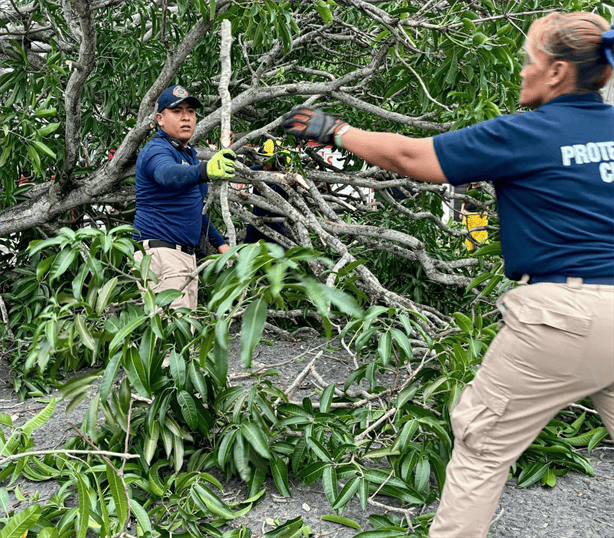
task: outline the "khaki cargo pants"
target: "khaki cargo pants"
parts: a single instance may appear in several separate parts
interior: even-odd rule
[[[455,438],[454,452],[446,471],[446,481],[440,505],[430,531],[430,538],[482,538],[486,537],[511,465],[534,440],[559,410],[589,395],[609,431],[614,438],[614,286],[582,284],[582,280],[569,278],[566,284],[544,283],[520,286],[508,292],[501,300],[504,317],[503,327],[491,345],[476,377],[465,389],[451,417]]]
[[[143,244],[146,253],[152,256],[150,268],[160,281],[157,285],[150,281],[151,288],[157,293],[169,289],[180,289],[184,284],[188,276],[196,270],[196,256],[171,248],[149,248],[147,239]],[[198,278],[194,278],[183,290],[183,295],[171,303],[170,307],[174,309],[185,307],[195,311],[198,303]],[[140,262],[143,256],[140,252],[136,252],[134,257],[136,261]]]

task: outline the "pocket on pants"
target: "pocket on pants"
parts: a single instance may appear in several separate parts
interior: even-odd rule
[[[578,303],[556,304],[553,299],[547,300],[552,291],[544,289],[543,297],[538,301],[528,297],[509,294],[503,297],[502,302],[506,310],[505,319],[509,326],[511,322],[513,328],[519,324],[526,326],[542,326],[580,336],[585,336],[589,333],[592,321],[590,315],[580,310]]]
[[[465,387],[459,402],[451,414],[452,427],[456,438],[462,442],[471,450],[479,455],[489,451],[492,431],[505,411],[509,401],[509,397],[495,393],[479,385],[479,381],[476,379]]]

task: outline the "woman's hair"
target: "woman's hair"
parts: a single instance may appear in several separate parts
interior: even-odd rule
[[[566,13],[552,13],[534,22],[529,30],[527,45],[530,50],[540,50],[549,58],[550,62],[561,60],[573,63],[576,67],[576,92],[594,92],[600,90],[608,81],[612,73],[612,68],[607,61],[602,45],[602,34],[611,28],[606,19],[596,14],[582,12]]]

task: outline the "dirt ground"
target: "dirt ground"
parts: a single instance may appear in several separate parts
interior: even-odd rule
[[[579,473],[570,473],[558,479],[558,484],[552,489],[537,485],[524,489],[517,488],[512,480],[506,485],[497,511],[498,519],[491,529],[491,538],[614,538],[614,446],[609,444],[593,451],[590,456],[596,474],[591,478]],[[318,375],[328,383],[345,379],[354,369],[352,358],[336,343],[326,343],[322,338],[306,336],[297,341],[287,341],[265,333],[264,342],[256,349],[252,371],[268,367],[278,366],[281,373],[276,382],[283,390],[287,389],[312,360]],[[332,536],[336,538],[351,538],[360,531],[321,520],[322,515],[333,514],[319,482],[305,486],[291,479],[291,500],[280,496],[272,483],[267,483],[267,496],[245,516],[233,522],[233,526],[247,525],[256,537],[272,529],[268,520],[278,518],[282,522],[300,516],[313,532],[313,536]],[[58,448],[72,435],[68,422],[79,424],[87,401],[67,415],[64,404],[60,401],[53,416],[43,428],[35,433],[36,449]],[[0,412],[11,415],[15,423],[23,423],[45,407],[45,402],[31,400],[21,403],[11,390],[6,367],[0,363]],[[386,514],[386,507],[369,505],[364,512],[355,498],[342,515],[359,523],[363,531],[372,530],[368,518],[369,514]],[[248,382],[242,367],[236,341],[231,347],[230,377],[233,384]],[[44,502],[55,490],[55,483],[35,483],[21,482],[20,489],[26,495],[40,491],[40,502]],[[239,481],[233,480],[224,485],[228,499],[245,499],[245,488]],[[300,383],[295,398],[315,393],[312,381],[317,378],[309,376]],[[11,499],[11,509],[19,510],[27,507],[28,503]],[[430,506],[420,507],[414,514],[435,512],[437,502]],[[381,503],[391,502],[384,498]]]

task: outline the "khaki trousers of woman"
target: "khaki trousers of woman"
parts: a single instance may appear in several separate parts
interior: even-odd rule
[[[446,470],[446,480],[440,505],[430,531],[430,538],[486,538],[494,514],[511,466],[559,411],[572,403],[589,396],[610,433],[614,438],[614,286],[582,284],[582,279],[568,278],[566,284],[544,283],[520,286],[508,292],[501,300],[501,308],[504,312],[503,326],[491,345],[476,377],[464,390],[458,404],[451,414],[455,443],[452,458]]]

